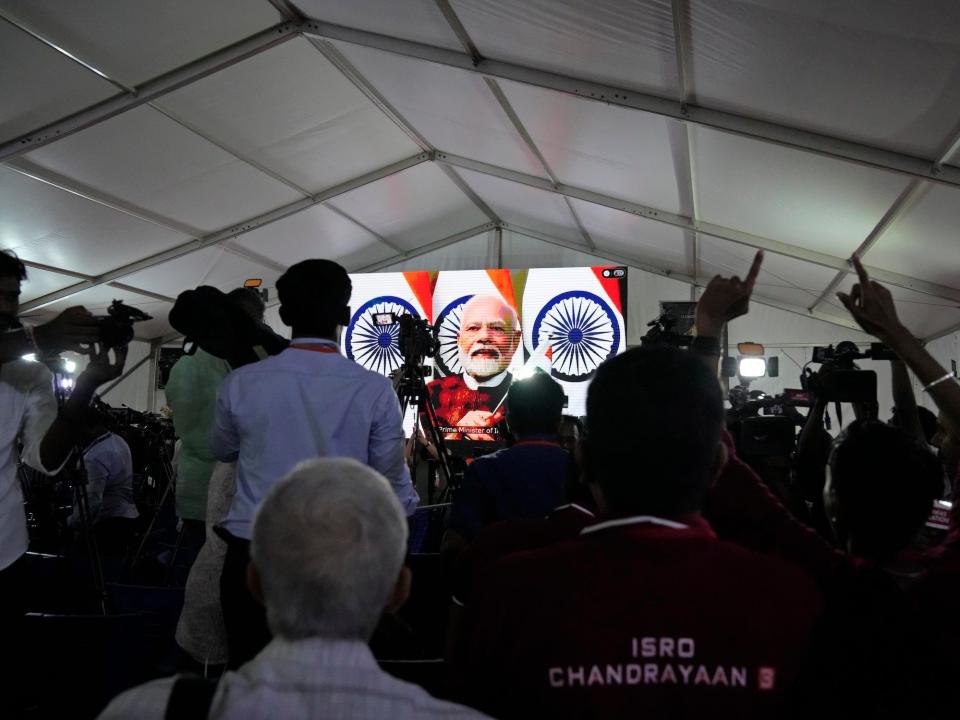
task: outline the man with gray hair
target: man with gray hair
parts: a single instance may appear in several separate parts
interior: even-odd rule
[[[133,718],[140,720],[193,717],[345,720],[349,718],[442,718],[449,720],[485,718],[471,709],[435,699],[418,686],[399,681],[380,670],[367,644],[383,612],[400,607],[410,591],[410,573],[403,563],[408,534],[405,512],[385,477],[354,459],[326,458],[303,462],[273,487],[261,505],[254,522],[248,578],[251,592],[264,603],[274,640],[252,660],[214,685],[195,678],[168,678],[148,683],[118,696],[99,717],[103,720]]]
[[[465,440],[492,442],[499,439],[498,423],[504,418],[502,404],[513,379],[508,370],[521,341],[521,331],[516,311],[500,297],[489,295],[474,295],[463,306],[457,339],[458,359],[463,370],[460,375],[450,375],[429,383],[427,387],[431,402],[436,414],[440,431],[447,440]]]

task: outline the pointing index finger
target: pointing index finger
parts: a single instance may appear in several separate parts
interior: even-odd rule
[[[758,250],[754,258],[751,266],[745,280],[745,284],[748,289],[752,291],[760,270],[764,256],[763,250]]]
[[[857,272],[860,282],[861,287],[868,287],[870,280],[869,276],[860,259],[857,255],[852,255],[852,262]]]

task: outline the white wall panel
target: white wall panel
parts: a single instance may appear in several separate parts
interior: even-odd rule
[[[836,271],[831,269],[768,252],[765,256],[754,292],[755,296],[789,304],[801,309],[810,307],[836,275]],[[756,251],[750,247],[710,237],[702,237],[700,241],[701,279],[704,284],[715,274],[745,276],[751,265]]]
[[[490,267],[489,246],[490,232],[481,234],[442,249],[432,251],[411,259],[402,261],[382,269],[378,272],[436,271],[449,270],[463,270],[484,269]]]
[[[22,175],[0,166],[0,247],[12,249],[25,259],[86,274],[95,275],[185,242],[187,236],[114,210]]]
[[[127,276],[121,281],[130,285],[151,290],[173,297],[184,291],[200,285],[211,285],[225,291],[241,286],[244,280],[250,278],[263,278],[266,286],[273,286],[279,272],[228,252],[221,246],[213,246]]]
[[[201,4],[191,0],[165,0],[161,3],[143,3],[124,0],[97,0],[93,2],[77,2],[73,0],[1,0],[0,7],[35,31],[50,39],[109,75],[127,84],[138,84],[249,36],[280,21],[278,13],[267,3],[260,0],[204,0]]]
[[[918,202],[882,236],[868,254],[866,261],[870,264],[952,287],[960,287],[960,256],[958,252],[958,239],[960,235],[960,189],[930,185]]]
[[[64,275],[27,267],[27,280],[21,283],[21,291],[20,302],[25,303],[32,299],[77,283],[78,279]]]
[[[347,2],[340,0],[297,0],[295,4],[306,14],[322,21],[338,24],[457,50],[461,49],[459,42],[444,19],[434,0],[351,0]]]
[[[484,223],[488,220],[474,204],[434,164],[424,163],[340,196],[336,200],[337,206],[375,231],[405,249],[413,249]]]
[[[287,266],[308,258],[325,258],[335,260],[348,268],[381,260],[389,256],[394,252],[373,235],[349,220],[320,204],[309,209],[262,228],[257,229],[239,236],[234,240],[236,244]],[[329,204],[336,206],[335,201]]]
[[[0,106],[0,141],[11,139],[32,131],[115,94],[115,88],[107,82],[83,69],[74,63],[8,23],[0,21],[0,97],[4,98]]]
[[[557,194],[472,171],[460,170],[457,171],[466,182],[491,208],[501,219],[508,223],[539,231],[570,242],[582,243],[583,239],[574,224],[573,219],[562,197]]]
[[[671,129],[679,130],[679,123],[657,116],[599,103],[557,92],[504,81],[502,85],[504,92],[543,155],[561,182],[672,212],[682,211],[674,156],[671,147]]]
[[[686,231],[676,227],[645,219],[635,215],[610,208],[577,200],[571,200],[582,223],[598,247],[632,258],[661,270],[689,274],[691,263],[690,251],[691,247]]]
[[[709,222],[843,257],[849,256],[872,230],[907,184],[907,179],[897,175],[774,145],[705,129],[690,127],[695,149],[700,220]]]
[[[952,0],[934,0],[906,4],[900,0],[804,0],[756,0],[733,3],[723,0],[695,0],[690,6],[693,87],[699,103],[933,158],[958,121],[956,108],[960,105],[960,6]]]
[[[229,155],[151,108],[141,107],[30,153],[28,157],[38,164],[135,204],[205,231],[213,231],[299,199],[299,194]]]
[[[358,90],[305,39],[298,38],[191,85],[161,99],[160,104],[230,147],[237,149],[266,167],[313,193],[417,153],[419,148]]]
[[[679,85],[676,65],[670,0],[648,0],[626,3],[619,0],[570,0],[560,3],[549,0],[527,0],[521,3],[510,0],[452,0],[452,5],[481,53],[487,57],[530,65],[542,69],[641,90],[654,90],[675,96]]]
[[[477,75],[452,68],[338,42],[339,48],[360,72],[412,126],[436,148],[528,173],[543,176],[542,165],[530,152],[482,78]]]

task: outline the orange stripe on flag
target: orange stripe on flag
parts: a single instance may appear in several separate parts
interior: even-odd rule
[[[487,269],[486,271],[491,280],[507,303],[520,315],[520,310],[517,304],[514,292],[512,280],[509,270],[501,269]]]
[[[433,324],[432,284],[429,272],[420,271],[414,272],[404,272],[403,274],[407,282],[426,314],[429,322]]]

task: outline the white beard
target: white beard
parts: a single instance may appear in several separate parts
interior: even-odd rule
[[[460,362],[464,372],[474,377],[485,378],[493,377],[503,371],[501,364],[502,358],[498,353],[497,357],[486,357],[484,356],[472,357],[460,350]]]

